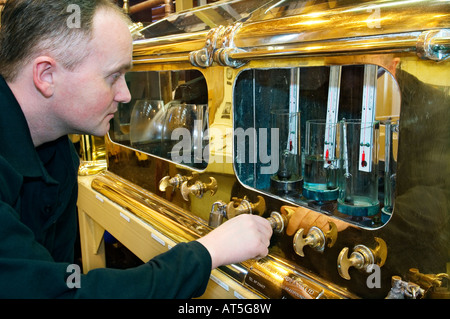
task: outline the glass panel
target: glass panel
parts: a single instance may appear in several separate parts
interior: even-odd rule
[[[199,169],[206,168],[203,153],[207,138],[204,134],[207,130],[208,124],[208,97],[206,81],[200,71],[133,72],[127,73],[126,78],[133,99],[128,104],[120,104],[117,113],[111,123],[109,134],[111,140],[139,151],[173,161],[180,164]]]
[[[397,83],[387,71],[374,65],[350,65],[344,66],[267,69],[254,69],[242,71],[236,80],[234,95],[234,165],[237,176],[243,184],[272,195],[356,223],[361,226],[372,228],[380,227],[390,219],[394,202],[400,98]],[[273,117],[274,113],[279,117],[276,121]]]
[[[140,32],[148,39],[177,34],[205,31],[221,25],[224,26],[230,25],[238,21],[244,21],[248,19],[254,11],[262,10],[279,1],[271,0],[234,0],[230,1],[222,1],[219,3],[201,7],[187,11],[173,14],[150,25]]]

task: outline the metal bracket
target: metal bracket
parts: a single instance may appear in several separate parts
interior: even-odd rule
[[[243,50],[236,48],[234,44],[234,36],[237,30],[241,27],[242,23],[236,23],[227,27],[221,26],[210,30],[207,35],[204,48],[194,51],[189,54],[191,64],[198,67],[206,68],[211,66],[215,62],[223,66],[227,66],[237,68],[247,63],[247,61],[234,60],[230,58],[230,54],[238,52],[243,52]]]
[[[442,29],[440,30],[431,30],[422,32],[419,37],[416,46],[417,54],[420,58],[424,59],[428,59],[436,61],[442,61],[450,56],[450,29]]]

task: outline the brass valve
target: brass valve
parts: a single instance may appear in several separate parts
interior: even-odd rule
[[[198,179],[198,173],[193,171],[192,176],[183,176],[180,174],[176,174],[174,177],[166,176],[161,179],[159,183],[159,190],[163,192],[166,191],[167,187],[173,187],[174,190],[181,187],[182,183],[192,181],[194,181]]]
[[[348,259],[348,247],[343,248],[339,254],[337,263],[338,271],[341,277],[345,279],[350,280],[351,278],[348,271],[350,267],[354,267],[360,270],[370,271],[371,267],[375,264],[382,268],[386,260],[387,256],[387,246],[384,240],[375,236],[375,241],[377,242],[377,246],[375,249],[371,249],[363,245],[356,245],[353,250],[353,251]]]
[[[255,203],[251,203],[246,196],[243,197],[245,198],[241,199],[233,197],[231,202],[227,206],[227,218],[230,219],[238,215],[243,214],[257,214],[261,216],[265,211],[266,207],[264,198],[262,196],[258,196],[258,201]]]
[[[441,287],[443,279],[449,279],[449,275],[447,273],[431,274],[421,274],[417,268],[412,268],[410,269],[409,270],[409,279],[427,290],[433,287],[438,288],[436,287]]]
[[[287,221],[287,217],[279,213],[280,212],[273,211],[271,214],[271,216],[267,218],[274,232],[278,233],[282,233],[287,225],[288,219]]]
[[[419,272],[419,269],[415,268],[410,268],[408,274],[408,279],[412,282],[423,288],[425,292],[426,298],[437,299],[450,299],[450,278],[449,274],[445,273],[431,274],[424,274]],[[445,279],[446,283],[443,283]]]
[[[186,181],[182,183],[181,188],[181,193],[184,199],[187,201],[189,200],[189,194],[193,194],[194,195],[198,198],[202,198],[204,193],[210,190],[211,196],[215,194],[217,190],[218,187],[216,179],[212,177],[210,177],[210,183],[207,184],[200,181],[196,181],[195,183],[190,186],[188,186],[188,182]]]
[[[304,229],[302,228],[299,229],[294,236],[293,243],[294,251],[303,258],[304,254],[303,250],[304,246],[309,246],[315,250],[321,253],[324,251],[326,245],[331,248],[336,242],[338,233],[336,225],[333,222],[329,221],[329,230],[325,233],[319,228],[315,226],[311,227],[306,236],[307,237],[303,237]]]

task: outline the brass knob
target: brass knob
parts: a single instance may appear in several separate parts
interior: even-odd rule
[[[304,246],[309,246],[315,250],[321,253],[324,251],[326,244],[329,248],[333,246],[337,239],[337,227],[333,222],[329,221],[329,230],[325,233],[319,228],[315,226],[311,227],[306,236],[303,238],[304,229],[302,228],[299,229],[294,236],[293,243],[294,251],[303,258],[304,254],[303,250]]]
[[[338,271],[341,277],[345,279],[350,280],[351,278],[348,271],[350,267],[355,267],[356,269],[369,271],[371,268],[368,266],[378,265],[379,267],[383,266],[386,260],[387,256],[387,246],[384,240],[376,237],[375,240],[377,243],[376,249],[371,249],[363,245],[356,245],[351,254],[348,258],[348,247],[343,248],[339,254],[337,263]]]
[[[183,176],[180,174],[176,174],[174,177],[166,176],[161,179],[159,183],[159,190],[163,192],[169,187],[173,187],[174,190],[181,187],[182,183],[196,180],[198,177],[198,173],[194,172],[193,171],[192,176]]]
[[[196,181],[195,183],[190,186],[188,186],[188,182],[186,181],[182,183],[181,188],[181,193],[184,199],[187,201],[189,200],[189,194],[193,194],[194,195],[198,198],[202,198],[204,193],[210,190],[211,196],[215,194],[217,190],[218,187],[216,179],[212,177],[210,177],[210,183],[207,184],[200,181]]]
[[[258,201],[255,203],[251,203],[248,199],[245,195],[243,199],[233,198],[231,202],[227,206],[227,218],[230,219],[238,215],[243,214],[256,214],[262,216],[265,211],[265,201],[262,196],[258,196]]]

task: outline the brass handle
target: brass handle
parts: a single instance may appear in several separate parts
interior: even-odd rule
[[[233,198],[231,202],[227,206],[227,218],[230,219],[238,215],[243,214],[256,214],[262,216],[265,211],[265,201],[262,196],[258,196],[258,201],[255,203],[251,203],[248,199],[245,195],[243,199]]]
[[[325,233],[319,228],[315,226],[311,227],[306,236],[303,238],[304,229],[302,228],[298,230],[294,236],[293,243],[294,251],[303,258],[304,254],[303,250],[304,246],[309,246],[315,250],[321,253],[324,251],[326,244],[329,248],[333,246],[337,239],[337,227],[333,222],[329,221],[329,230]]]
[[[169,187],[173,187],[174,190],[181,187],[182,183],[196,180],[198,177],[198,173],[194,172],[193,171],[192,176],[183,176],[180,174],[176,174],[174,177],[166,176],[161,179],[159,183],[159,190],[163,192]]]
[[[210,183],[207,184],[200,181],[196,181],[193,185],[189,186],[187,181],[183,182],[181,186],[181,193],[184,199],[187,201],[189,200],[189,194],[193,194],[194,195],[198,198],[202,198],[204,193],[210,190],[211,196],[215,194],[217,190],[218,187],[216,179],[212,177],[210,177]]]
[[[380,267],[384,265],[387,257],[387,246],[384,240],[376,237],[375,240],[377,243],[376,249],[371,249],[363,245],[356,245],[351,254],[348,258],[348,247],[343,248],[339,254],[337,263],[338,271],[341,277],[345,279],[350,280],[351,278],[348,271],[350,267],[354,267],[360,270],[365,270],[367,271],[371,269],[369,266],[376,264]]]

